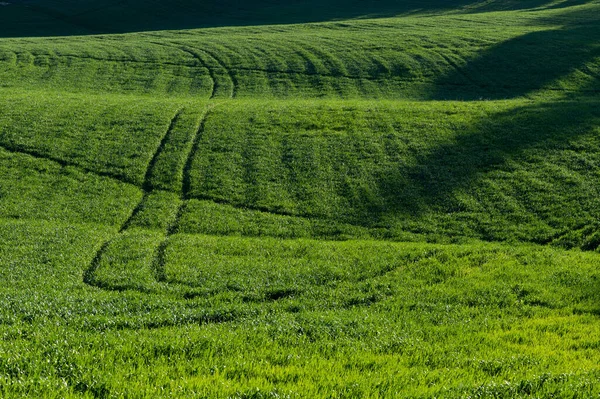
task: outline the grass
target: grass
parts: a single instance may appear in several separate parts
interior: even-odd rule
[[[141,196],[139,189],[131,185],[83,171],[79,169],[47,160],[40,160],[26,154],[11,153],[0,149],[1,188],[0,193],[1,200],[0,214],[3,219],[41,220],[76,223],[94,223],[109,226],[119,225],[124,222]]]
[[[211,0],[200,3],[188,0],[179,0],[170,2],[130,0],[125,2],[97,1],[39,1],[35,0],[24,2],[16,0],[3,8],[4,36],[45,36],[150,31],[222,26],[304,23],[369,17],[380,17],[410,14],[417,12],[444,12],[469,11],[516,10],[534,8],[562,8],[583,3],[578,0],[513,0],[505,1],[454,0],[443,2],[432,0],[419,1],[409,0],[401,2],[386,0],[373,4],[355,0],[348,2],[334,0],[279,3],[267,0],[255,0],[246,4],[240,4],[231,0],[219,1]]]
[[[5,277],[12,283],[3,289],[2,360],[3,396],[154,396],[163,389],[176,396],[201,395],[220,397],[251,395],[317,396],[337,391],[347,396],[425,396],[452,397],[490,393],[503,397],[549,396],[597,396],[598,360],[598,275],[596,254],[530,246],[510,246],[494,244],[457,245],[407,244],[363,241],[331,242],[181,235],[173,236],[167,250],[166,280],[154,283],[152,292],[130,288],[124,291],[90,289],[80,279],[82,257],[89,259],[102,234],[82,225],[78,241],[72,241],[74,228],[40,223],[9,222],[3,227],[2,264],[41,256],[46,258],[43,275],[31,265]],[[105,259],[130,256],[118,264],[129,266],[140,258],[134,248],[144,249],[152,239],[147,233],[125,237],[128,246],[116,247]],[[31,284],[32,275],[38,277],[38,286]]]
[[[509,1],[341,2],[328,1],[280,4],[259,0],[233,8],[229,2],[38,2],[33,0],[0,7],[0,212],[0,398],[135,398],[160,397],[255,398],[600,398],[600,279],[599,190],[600,162],[598,81],[600,62],[597,1]]]
[[[513,100],[500,102],[467,103],[459,102],[259,102],[240,102],[214,110],[206,122],[198,150],[192,160],[189,197],[214,200],[238,207],[279,214],[279,219],[308,226],[323,220],[332,226],[339,222],[357,226],[357,234],[371,230],[375,236],[406,240],[412,236],[435,241],[473,237],[486,240],[550,242],[577,228],[595,224],[598,194],[593,183],[598,173],[591,165],[597,163],[597,101],[558,101],[548,104],[539,101]],[[183,214],[202,223],[203,217],[193,217],[195,205]],[[310,219],[303,222],[285,216],[300,216]],[[248,217],[260,224],[258,212]],[[203,232],[196,227],[189,231]]]
[[[73,165],[100,174],[111,176],[133,184],[141,184],[144,179],[147,167],[165,135],[176,112],[176,104],[163,101],[150,102],[146,100],[126,98],[63,95],[59,94],[31,93],[27,92],[3,96],[1,107],[3,129],[0,143],[5,149],[29,154],[43,158],[48,158],[63,164]]]
[[[593,2],[585,6],[547,9],[538,11],[440,13],[436,14],[315,24],[152,32],[123,35],[105,35],[40,39],[4,39],[0,45],[0,79],[5,87],[67,91],[227,98],[231,97],[314,98],[468,99],[502,99],[536,94],[539,90],[587,92],[592,95],[598,89],[594,79],[598,69],[597,48],[592,44],[598,39],[597,4]],[[587,82],[597,87],[585,87]]]

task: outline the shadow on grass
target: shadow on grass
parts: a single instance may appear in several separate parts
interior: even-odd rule
[[[509,160],[514,159],[531,149],[537,149],[541,151],[565,148],[569,146],[569,142],[591,132],[600,122],[600,110],[595,99],[534,103],[491,115],[460,135],[452,142],[441,145],[418,157],[414,167],[390,172],[380,182],[380,189],[386,199],[385,212],[397,212],[417,214],[433,205],[447,207],[449,199],[456,190],[468,187],[481,176],[506,164]]]
[[[485,51],[473,60],[467,61],[464,66],[459,66],[451,73],[438,80],[439,90],[430,97],[434,100],[468,100],[487,99],[494,100],[521,97],[550,86],[550,90],[563,91],[594,92],[595,88],[568,87],[570,82],[559,83],[561,79],[568,77],[572,74],[581,71],[580,77],[589,72],[585,64],[600,56],[600,23],[594,26],[581,26],[570,28],[532,32],[501,43]]]
[[[390,171],[379,179],[379,191],[385,200],[368,208],[370,214],[362,216],[363,220],[382,220],[386,215],[401,214],[416,217],[434,209],[437,213],[450,214],[461,211],[456,193],[465,191],[475,195],[476,183],[491,172],[510,170],[512,161],[523,161],[533,168],[542,167],[545,155],[557,150],[577,154],[579,144],[574,142],[585,136],[590,136],[600,124],[600,110],[598,98],[600,83],[595,68],[600,67],[600,25],[585,25],[564,26],[562,30],[550,30],[531,33],[503,43],[485,52],[454,73],[439,79],[441,83],[454,82],[461,77],[470,76],[481,80],[481,84],[475,83],[473,92],[466,90],[457,95],[446,92],[436,93],[434,99],[491,99],[516,98],[535,94],[537,99],[506,111],[491,114],[472,125],[450,141],[418,154],[413,166]],[[572,183],[546,174],[542,179],[553,188],[548,192],[533,192],[536,198],[525,198],[538,203],[524,205],[540,218],[549,217],[544,202],[553,198],[549,192],[555,188],[563,194],[573,190]],[[551,215],[554,224],[563,229],[569,229],[576,219],[589,221],[600,215],[594,210],[578,204],[581,214],[576,217],[557,213],[558,206],[553,205]],[[596,176],[600,171],[594,162],[584,161],[585,165],[567,165],[570,171],[589,177]],[[543,89],[551,83],[554,88],[542,95]],[[517,183],[505,182],[508,188]],[[565,77],[565,83],[559,83]]]
[[[553,9],[566,8],[576,6],[584,5],[590,2],[588,1],[590,0],[566,0],[559,2],[548,5],[542,8],[549,9]]]
[[[464,9],[476,12],[538,8],[543,7],[566,7],[587,2],[583,0],[495,0],[490,2],[483,0],[383,0],[375,1],[353,0],[294,0],[290,1],[258,0],[243,2],[236,0],[208,0],[204,1],[184,0],[161,1],[157,0],[66,0],[58,2],[49,2],[42,0],[6,0],[7,5],[0,6],[0,37],[60,36],[109,33],[120,33],[172,29],[170,30],[226,26],[242,26],[315,22],[368,17],[387,17],[418,12],[433,12]]]

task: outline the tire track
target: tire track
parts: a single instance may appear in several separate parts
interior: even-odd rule
[[[83,278],[83,282],[88,285],[93,286],[97,286],[95,279],[95,273],[99,266],[100,266],[100,262],[103,255],[106,251],[114,239],[110,239],[102,244],[102,245],[96,253],[89,267],[84,271]]]
[[[216,69],[221,70],[227,75],[228,79],[231,83],[231,90],[228,97],[233,99],[236,95],[238,83],[232,74],[229,68],[226,67],[224,63],[211,52],[210,52],[205,49],[194,48],[182,43],[174,42],[168,43],[170,44],[151,41],[150,43],[176,49],[186,53],[194,57],[201,66],[207,69],[213,83],[212,86],[212,91],[209,99],[217,99],[221,88],[224,85],[218,82],[221,80],[219,75],[215,71]],[[209,65],[198,52],[201,52],[213,60],[217,67]]]
[[[102,258],[112,243],[126,231],[127,231],[139,213],[143,208],[147,200],[149,195],[152,191],[152,186],[150,179],[157,160],[159,156],[162,152],[169,137],[172,133],[175,125],[184,109],[182,108],[177,111],[172,119],[166,132],[163,136],[155,152],[146,169],[145,177],[142,189],[143,195],[140,201],[132,211],[130,215],[123,223],[119,229],[117,234],[105,242],[104,242],[95,255],[90,265],[84,273],[83,281],[87,284],[100,288],[109,289],[98,284],[95,274],[101,263]]]
[[[214,99],[218,89],[217,80],[216,76],[212,68],[209,67],[199,55],[194,52],[189,50],[185,47],[175,44],[170,44],[150,41],[150,43],[160,46],[175,49],[190,55],[196,60],[199,65],[207,70],[212,82],[211,93],[209,99]]]
[[[230,69],[212,52],[205,49],[198,49],[201,51],[211,57],[225,72],[228,76],[231,81],[232,85],[231,93],[229,98],[235,98],[237,94],[239,83],[232,73]]]
[[[189,193],[191,189],[191,172],[193,159],[198,151],[199,149],[199,142],[205,130],[206,123],[209,117],[216,105],[209,105],[202,118],[199,124],[195,134],[192,139],[192,143],[186,156],[186,161],[183,168],[182,175],[183,175],[182,186],[181,199],[185,200],[189,199]]]
[[[188,49],[185,47],[175,47],[182,51],[187,53],[191,55],[201,63],[208,71],[212,81],[212,90],[209,99],[214,99],[217,97],[220,87],[219,80],[213,68],[209,67],[199,55],[193,51]]]
[[[312,77],[321,77],[337,79],[347,79],[360,81],[383,82],[396,78],[392,76],[384,76],[360,75],[341,73],[329,73],[310,71],[316,68],[313,62],[304,57],[303,58],[312,64],[304,71],[285,69],[262,68],[238,66],[228,68],[212,53],[204,49],[197,49],[191,50],[173,45],[156,42],[149,43],[179,50],[192,56],[198,61],[199,65],[183,61],[182,63],[103,58],[64,54],[47,55],[50,60],[68,63],[69,59],[87,59],[102,62],[112,62],[120,64],[129,63],[161,66],[175,66],[191,68],[199,66],[207,70],[212,82],[212,88],[210,99],[216,99],[221,85],[216,82],[221,79],[215,74],[215,68],[209,67],[195,51],[200,51],[215,61],[219,65],[218,69],[226,73],[233,86],[230,93],[230,98],[236,97],[239,89],[239,83],[233,72],[256,72],[268,74],[288,75],[296,75]],[[477,82],[470,76],[465,73],[464,68],[457,64],[456,60],[440,51],[433,49],[430,53],[438,56],[459,75],[465,79],[465,83],[453,82],[429,82],[432,86],[441,87],[472,87],[476,89],[485,88],[493,88],[497,85],[487,83]],[[504,85],[502,89],[515,90],[540,90],[556,92],[574,93],[576,92],[593,94],[600,93],[599,89],[574,89],[554,87],[532,87],[524,85]],[[21,55],[28,54],[32,57],[32,64],[41,56],[28,53],[10,51],[16,55],[18,59],[0,60],[2,62],[25,63]],[[123,176],[100,172],[102,176],[112,177],[125,182],[135,184]],[[99,174],[98,172],[83,167],[82,169],[88,172]],[[414,79],[400,78],[405,82],[410,82]],[[57,65],[50,65],[52,71]],[[48,158],[59,162],[57,158]],[[43,157],[37,154],[32,156]],[[27,153],[23,150],[16,151]],[[297,51],[297,55],[301,56]]]
[[[154,188],[151,181],[152,176],[158,160],[164,149],[166,144],[170,137],[173,131],[176,124],[179,120],[182,113],[184,109],[182,108],[177,111],[172,119],[166,132],[163,136],[155,152],[146,169],[144,180],[142,187],[144,191],[149,192],[153,190]]]
[[[125,231],[129,229],[136,217],[141,211],[144,207],[144,205],[146,202],[150,193],[144,190],[142,198],[137,205],[133,209],[129,216],[126,220],[121,226],[118,233],[120,234],[125,232]]]
[[[170,237],[177,233],[179,224],[186,207],[189,197],[189,193],[191,189],[191,170],[194,157],[198,150],[200,140],[205,130],[206,123],[212,111],[216,105],[213,105],[208,107],[203,116],[192,140],[192,144],[186,157],[186,161],[183,168],[183,183],[182,190],[180,194],[181,203],[174,219],[168,228],[164,239],[159,245],[152,263],[152,268],[155,272],[155,276],[158,282],[166,282],[166,250]]]
[[[199,137],[195,136],[196,142],[193,142],[190,152],[194,149],[194,153],[186,157],[186,171],[184,174],[185,189],[187,193],[185,199],[188,200],[192,199],[209,201],[218,204],[231,206],[237,209],[243,209],[263,212],[281,216],[295,217],[313,220],[321,220],[326,221],[327,219],[306,215],[302,215],[280,210],[275,210],[265,207],[240,204],[228,200],[205,195],[189,195],[190,182],[189,178],[189,169],[191,169],[191,160],[198,148],[197,142],[199,141]],[[107,178],[125,184],[132,185],[139,188],[144,191],[145,198],[152,192],[142,189],[144,188],[110,174],[88,169],[72,163],[56,158],[50,156],[42,155],[34,151],[24,150],[15,150],[8,148],[4,145],[0,144],[0,149],[12,154],[18,154],[30,156],[36,159],[40,160],[53,162],[58,164],[62,167],[72,167],[80,171],[101,177]],[[135,209],[136,213],[131,215],[118,232],[123,232],[130,226],[131,222],[140,210],[143,198]],[[161,191],[174,192],[176,191],[161,188]]]

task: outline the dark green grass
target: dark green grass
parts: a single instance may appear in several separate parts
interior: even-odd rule
[[[240,102],[215,109],[208,119],[192,164],[188,197],[214,200],[237,206],[281,215],[269,217],[223,209],[214,223],[207,223],[206,207],[199,203],[184,209],[184,228],[191,232],[242,232],[235,220],[247,216],[247,234],[302,235],[323,220],[333,227],[338,222],[360,226],[352,235],[373,229],[373,234],[396,239],[458,240],[468,238],[546,243],[558,239],[561,244],[580,246],[587,242],[584,227],[591,233],[596,227],[599,194],[595,182],[598,177],[598,104],[595,100],[551,102],[513,101],[482,103],[446,103],[319,102],[275,103]],[[276,225],[290,225],[287,234]],[[560,240],[566,234],[571,234],[571,240]],[[304,216],[305,221],[285,216]],[[577,239],[571,230],[581,230]]]
[[[366,2],[362,1],[320,0],[279,2],[270,0],[254,0],[242,4],[232,0],[221,0],[199,1],[182,0],[163,2],[155,0],[150,1],[130,0],[122,1],[94,0],[63,0],[59,1],[37,0],[12,0],[10,5],[3,6],[0,21],[3,27],[0,37],[21,36],[46,36],[109,33],[222,26],[301,23],[356,18],[391,16],[414,13],[464,10],[468,12],[479,11],[543,8],[561,8],[586,3],[582,0],[511,0],[507,1],[455,0],[446,1],[434,0],[411,0]]]

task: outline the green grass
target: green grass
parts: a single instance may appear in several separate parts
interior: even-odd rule
[[[3,396],[154,396],[163,389],[175,396],[204,395],[211,397],[254,395],[327,396],[333,392],[352,397],[386,396],[459,397],[478,394],[486,397],[567,396],[591,397],[598,394],[598,285],[597,254],[528,246],[403,244],[361,241],[339,243],[302,240],[251,239],[185,235],[173,236],[167,249],[165,281],[153,283],[151,274],[146,276],[150,290],[105,291],[88,287],[80,279],[81,265],[90,259],[102,233],[85,226],[75,228],[43,223],[8,222],[3,224],[2,265],[28,260],[29,267],[2,277],[12,284],[3,287],[1,354]],[[108,261],[129,255],[130,259],[119,264],[131,266],[134,258],[139,261],[151,235],[123,238],[136,241],[106,256]]]
[[[31,220],[43,220],[76,223],[92,223],[109,226],[119,225],[127,219],[133,206],[141,199],[140,190],[129,184],[83,171],[71,166],[64,166],[52,161],[38,159],[26,154],[10,153],[0,148],[0,218]]]
[[[146,171],[163,138],[167,133],[170,124],[175,115],[177,104],[170,101],[149,101],[145,99],[53,94],[55,93],[19,92],[3,96],[0,105],[2,133],[0,137],[0,144],[7,150],[27,153],[66,164],[73,165],[101,174],[112,176],[134,184],[142,184]]]
[[[488,1],[274,2],[258,0],[234,7],[231,2],[7,1],[13,4],[0,7],[0,323],[0,398],[134,398],[167,397],[257,398],[600,398],[600,222],[600,59],[599,1]]]
[[[175,31],[59,38],[2,40],[0,44],[1,86],[10,87],[104,93],[130,93],[222,98],[236,97],[327,98],[498,99],[534,95],[541,90],[594,92],[597,88],[598,52],[594,44],[600,36],[598,25],[598,4],[594,2],[585,6],[544,9],[540,11],[441,13],[393,18],[371,19],[332,23]]]
[[[189,197],[214,200],[232,205],[282,215],[269,218],[294,223],[302,231],[323,220],[332,226],[339,222],[357,226],[356,235],[372,230],[373,234],[395,239],[420,239],[444,241],[470,237],[489,240],[551,242],[574,230],[596,225],[599,194],[596,187],[598,154],[598,101],[520,101],[466,103],[460,102],[240,102],[215,109],[208,118],[191,165]],[[205,210],[197,205],[184,211],[184,217],[201,222],[207,218],[199,217]],[[266,218],[255,212],[248,220],[260,225]],[[301,222],[286,215],[309,218]],[[190,227],[192,232],[203,232],[201,227]],[[216,228],[207,227],[206,232],[214,233]]]
[[[500,1],[462,0],[453,0],[441,2],[437,0],[409,0],[401,1],[383,0],[373,4],[355,0],[293,1],[284,3],[268,0],[256,0],[243,4],[230,0],[209,0],[200,3],[188,0],[178,0],[169,2],[130,0],[117,2],[104,0],[76,0],[48,1],[32,0],[25,2],[15,0],[3,8],[2,22],[4,27],[1,36],[38,36],[128,32],[173,29],[183,29],[216,26],[252,25],[313,22],[357,18],[391,16],[427,12],[438,12],[512,10],[536,8],[562,8],[585,3],[578,0],[504,0]]]

